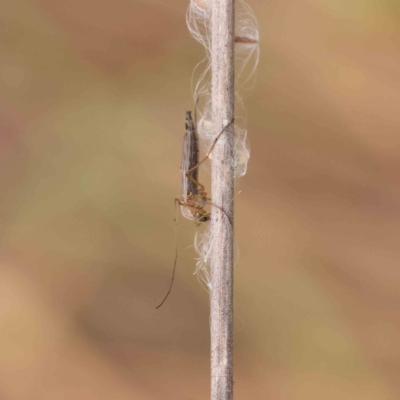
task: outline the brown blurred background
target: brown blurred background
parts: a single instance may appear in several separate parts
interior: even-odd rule
[[[195,263],[192,245],[196,226],[181,219],[179,238],[180,260],[172,295],[161,309],[154,310],[166,292],[174,257],[174,197],[179,195],[181,146],[184,112],[193,107],[190,84],[193,69],[203,57],[203,49],[190,37],[185,24],[187,1],[140,0],[2,0],[0,23],[1,246],[0,293],[0,400],[41,399],[204,399],[209,397],[209,340],[208,295],[193,275]],[[236,231],[240,253],[235,282],[235,399],[354,399],[373,400],[400,398],[400,251],[400,136],[400,8],[398,0],[249,0],[260,24],[261,54],[254,91],[245,101],[252,154],[247,175],[237,184]]]

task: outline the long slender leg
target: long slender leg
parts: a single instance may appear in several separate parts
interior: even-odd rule
[[[175,277],[175,273],[177,264],[178,256],[177,233],[178,233],[177,216],[177,206],[180,202],[180,200],[176,198],[174,202],[175,206],[175,220],[174,218],[175,224],[175,257],[174,264],[172,272],[172,275],[168,291],[161,303],[156,307],[156,309],[160,308],[164,303],[168,297],[172,289],[173,284]]]
[[[192,177],[193,176],[189,175],[189,172],[193,170],[192,169],[186,173],[186,177],[197,186],[201,189],[201,190],[203,193],[205,189],[204,185],[203,185]]]
[[[175,203],[175,259],[170,284],[167,292],[161,303],[156,307],[156,309],[160,308],[164,303],[168,297],[172,289],[173,283],[175,278],[175,274],[177,265],[178,256],[177,235],[178,231],[177,218],[177,206],[178,204],[189,209],[193,212],[193,211],[197,214],[202,214],[198,219],[199,223],[201,218],[207,217],[209,216],[203,208],[199,208],[195,206],[192,206],[183,202],[179,199],[175,197],[174,205]],[[193,200],[200,196],[196,196],[191,199]],[[195,219],[195,214],[193,214],[193,219]]]
[[[221,131],[218,135],[214,140],[212,145],[211,145],[210,149],[206,155],[198,164],[187,171],[187,175],[195,169],[199,167],[202,163],[208,159],[215,146],[217,142],[221,136],[232,123],[233,125],[234,119],[232,119]]]
[[[218,208],[225,216],[228,220],[232,229],[233,229],[233,224],[230,218],[225,211],[226,210],[224,210],[219,206],[218,206],[211,201],[211,199],[207,198],[207,203],[214,207]]]

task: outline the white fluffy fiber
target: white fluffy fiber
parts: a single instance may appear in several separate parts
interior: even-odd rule
[[[245,92],[252,89],[252,84],[259,57],[259,35],[257,21],[251,8],[242,0],[236,0],[235,17],[235,126],[234,132],[235,158],[234,164],[235,178],[245,175],[250,154],[245,125],[246,119],[242,98]],[[205,49],[205,58],[197,66],[193,74],[193,95],[196,103],[197,127],[201,148],[207,154],[216,136],[220,132],[215,132],[211,116],[211,80],[210,76],[211,66],[211,26],[212,0],[191,0],[187,12],[187,22],[188,28],[192,35]],[[202,229],[198,229],[195,239],[195,247],[198,254],[196,269],[196,275],[210,288],[209,272],[207,267],[214,238],[219,235],[222,224],[215,225],[212,233],[210,229],[211,224],[202,224]]]

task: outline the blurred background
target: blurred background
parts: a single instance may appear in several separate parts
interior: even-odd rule
[[[174,258],[174,198],[180,194],[180,163],[185,111],[193,108],[190,86],[193,68],[204,56],[203,48],[188,35],[185,19],[187,0],[113,0],[1,0],[0,33],[0,205],[1,234],[0,251],[0,400],[41,399],[204,399],[209,397],[209,323],[208,294],[193,275],[195,263],[192,245],[196,225],[179,219],[179,263],[173,291],[163,307],[155,310],[167,289]],[[400,8],[398,0],[248,0],[259,21],[261,54],[253,93],[245,101],[251,153],[248,174],[238,182],[236,202],[236,232],[240,255],[235,278],[235,399],[398,399],[400,394],[400,245],[400,111]]]

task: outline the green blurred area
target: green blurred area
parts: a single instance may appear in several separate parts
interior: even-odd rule
[[[185,111],[192,108],[191,83],[193,69],[204,56],[203,50],[189,35],[185,21],[187,1],[117,1],[2,0],[0,22],[0,170],[1,198],[0,341],[0,399],[205,399],[209,392],[209,338],[208,295],[193,274],[196,260],[192,247],[196,226],[185,220],[179,219],[179,264],[173,292],[163,308],[155,310],[166,291],[174,259],[174,197],[179,196],[181,144]],[[248,174],[238,182],[236,202],[236,233],[240,256],[235,269],[235,398],[296,399],[397,399],[400,392],[399,286],[400,190],[399,172],[400,82],[400,7],[395,0],[334,1],[333,0],[249,2],[259,20],[261,54],[253,93],[244,99],[251,152]]]

